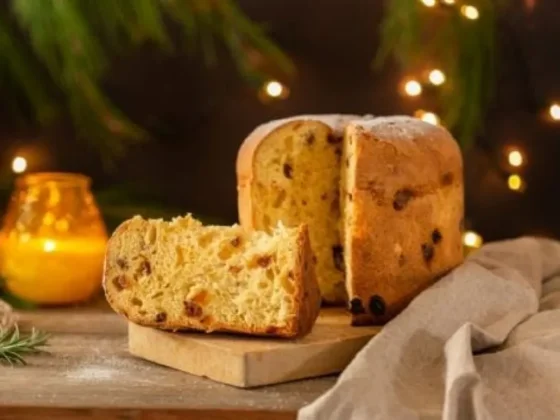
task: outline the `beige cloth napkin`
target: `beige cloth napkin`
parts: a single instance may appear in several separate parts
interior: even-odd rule
[[[420,295],[396,318],[365,346],[341,375],[333,388],[298,413],[298,420],[462,419],[519,419],[552,420],[560,419],[560,243],[549,239],[524,238],[488,244],[468,258],[465,263]]]

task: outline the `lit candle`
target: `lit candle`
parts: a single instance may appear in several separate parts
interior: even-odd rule
[[[40,238],[32,238],[25,234],[8,237],[3,244],[3,257],[2,271],[6,281],[6,286],[11,293],[23,299],[44,304],[62,304],[86,300],[98,290],[101,282],[103,261],[106,243],[105,238],[68,238],[62,239]]]
[[[90,179],[80,174],[52,173],[34,173],[19,177],[0,233],[0,275],[4,278],[7,289],[13,294],[21,299],[40,304],[65,304],[83,301],[93,296],[100,289],[107,234],[104,224],[94,199],[89,188]]]

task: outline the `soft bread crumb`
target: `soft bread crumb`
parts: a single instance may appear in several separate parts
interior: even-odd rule
[[[109,242],[105,261],[104,284],[107,299],[115,311],[124,315],[130,320],[139,324],[174,330],[193,329],[209,332],[219,330],[290,337],[299,336],[309,332],[318,314],[320,299],[312,265],[307,228],[303,225],[293,228],[285,228],[281,223],[269,234],[262,232],[247,233],[240,227],[204,226],[188,214],[168,222],[161,220],[146,220],[137,216],[122,224],[115,232]]]

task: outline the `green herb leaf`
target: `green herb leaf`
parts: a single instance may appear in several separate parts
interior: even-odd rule
[[[41,352],[43,347],[47,346],[49,335],[33,328],[29,334],[22,334],[17,325],[8,329],[0,329],[0,363],[12,365],[25,365],[26,363],[24,356],[30,354]]]

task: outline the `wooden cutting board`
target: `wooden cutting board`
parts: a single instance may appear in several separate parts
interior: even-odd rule
[[[356,354],[381,328],[375,327],[351,327],[349,315],[342,309],[325,309],[321,313],[311,333],[305,337],[297,340],[245,337],[223,334],[185,333],[170,333],[129,323],[128,328],[129,350],[131,354],[150,361],[192,374],[209,378],[213,380],[238,387],[247,388],[321,376],[340,372],[346,367]]]

